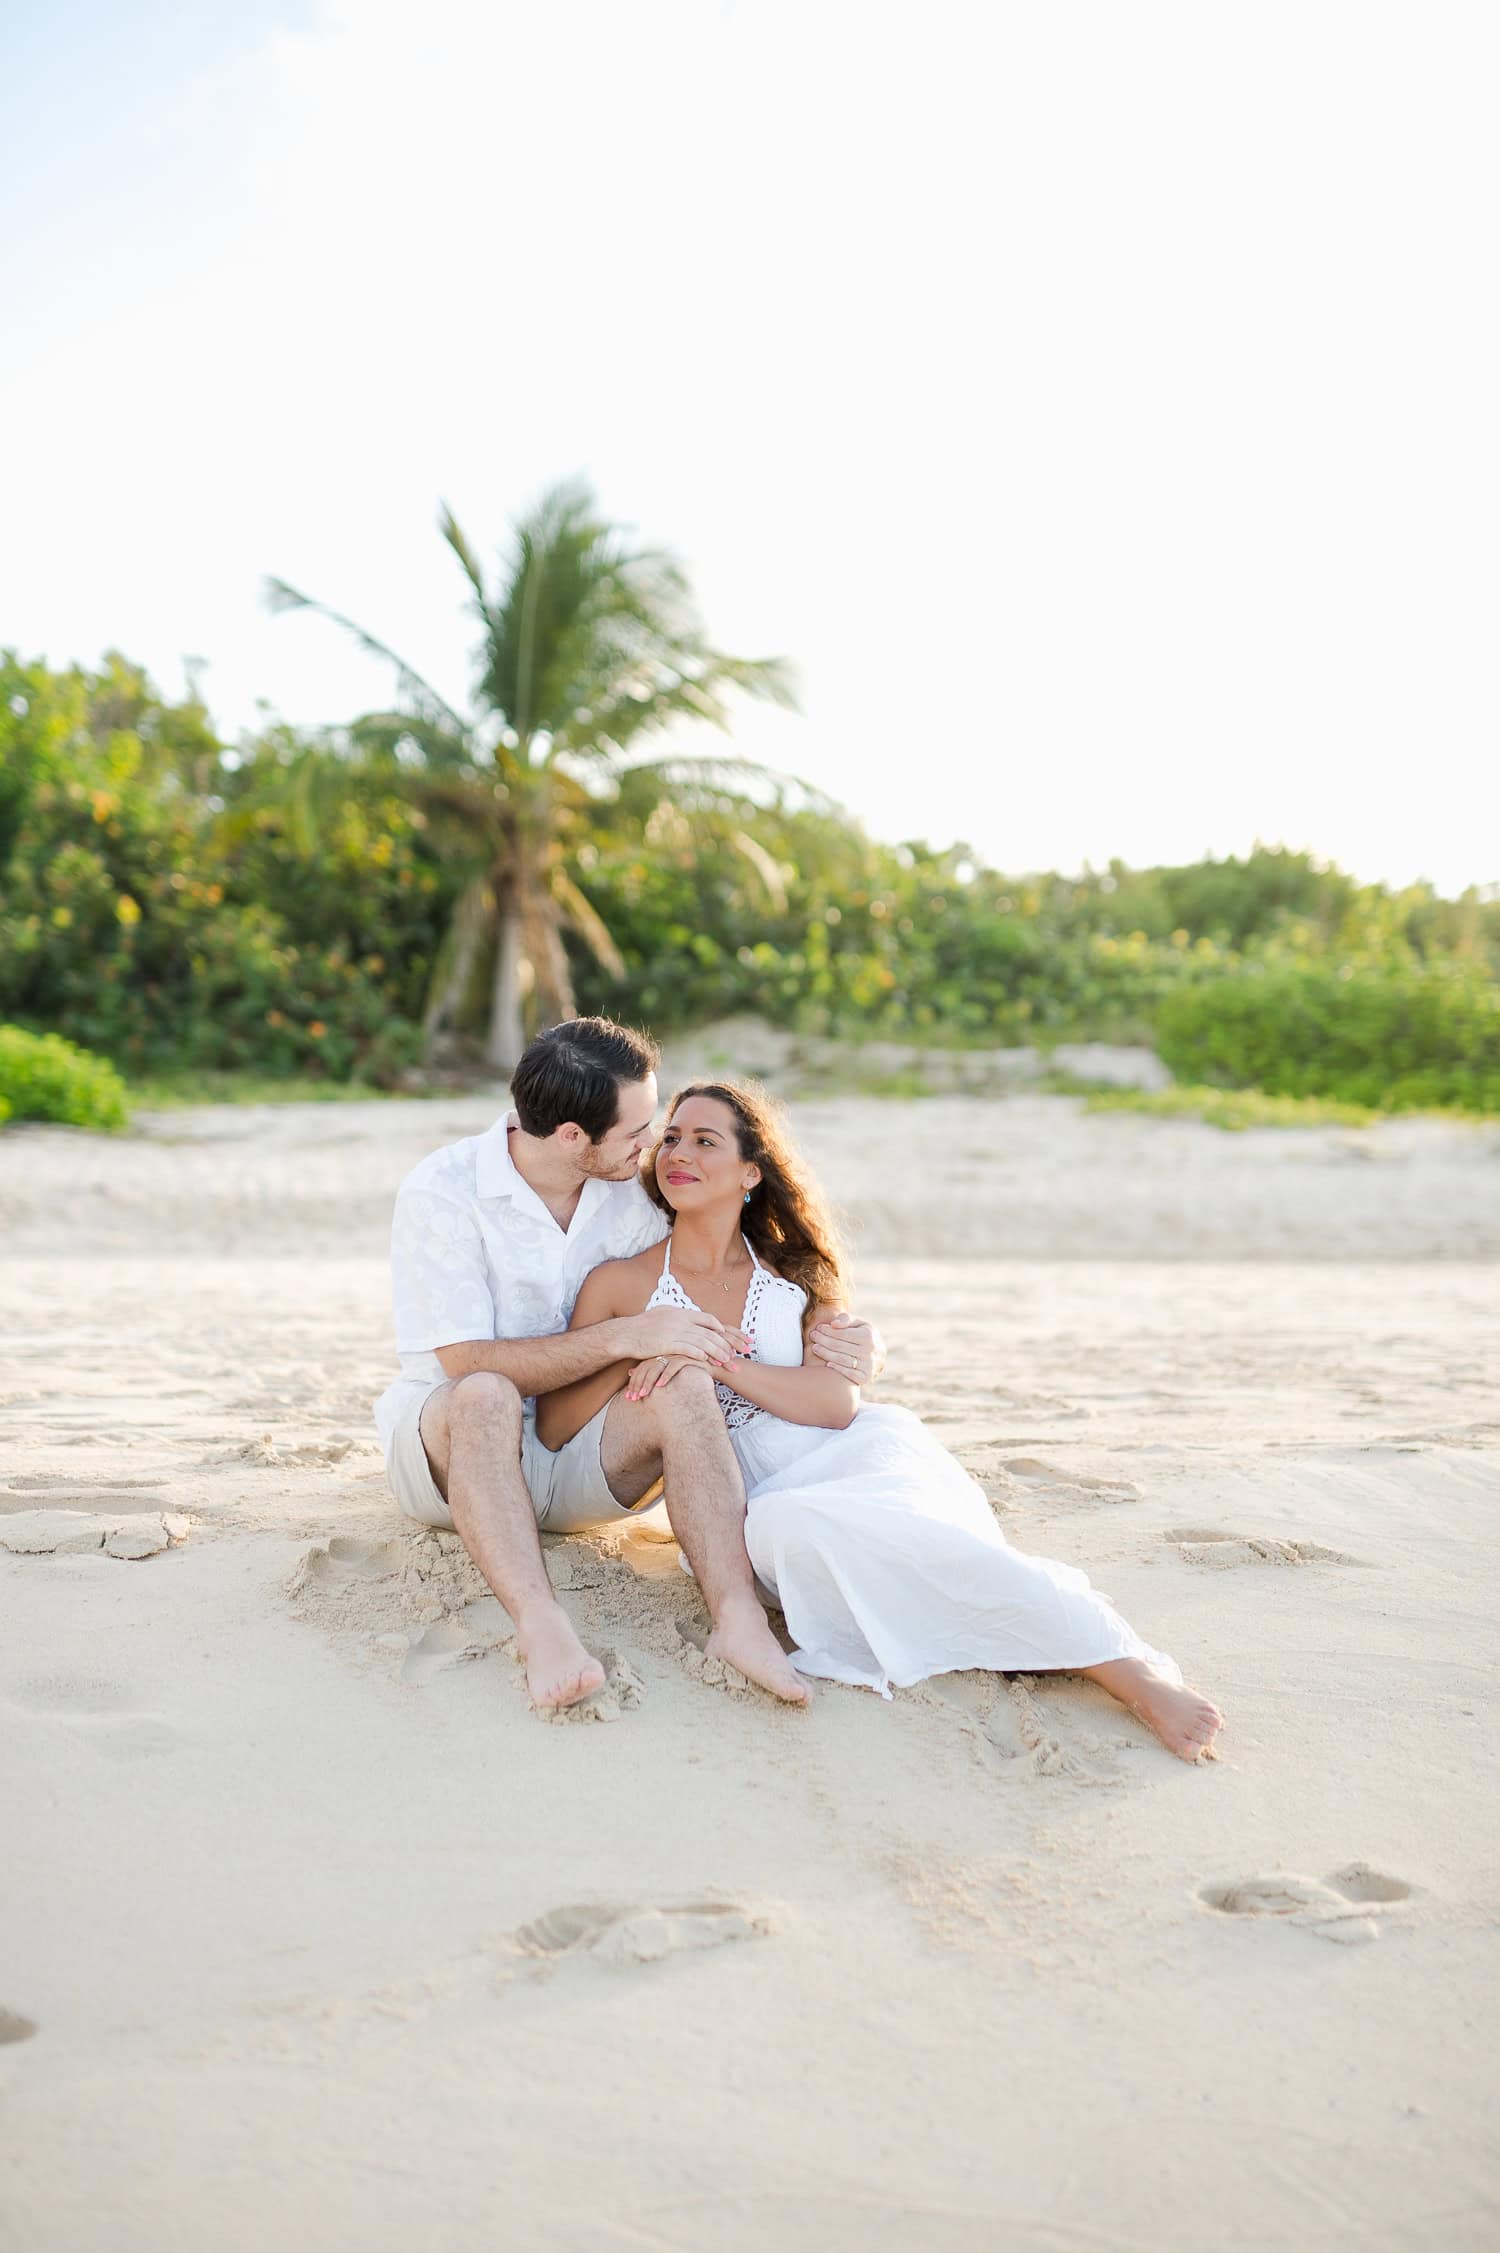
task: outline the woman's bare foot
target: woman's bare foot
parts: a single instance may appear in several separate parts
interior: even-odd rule
[[[604,1688],[606,1679],[604,1668],[586,1651],[566,1613],[555,1602],[526,1617],[517,1627],[517,1647],[524,1664],[528,1688],[533,1705],[540,1710],[574,1705]]]
[[[1149,1726],[1168,1750],[1185,1761],[1195,1764],[1208,1754],[1223,1723],[1223,1715],[1213,1703],[1190,1688],[1172,1684],[1141,1660],[1119,1660],[1085,1670],[1089,1678],[1096,1680]]]
[[[758,1602],[753,1599],[743,1607],[724,1608],[704,1646],[706,1654],[736,1668],[746,1678],[792,1706],[806,1706],[810,1701],[810,1691],[777,1641]]]

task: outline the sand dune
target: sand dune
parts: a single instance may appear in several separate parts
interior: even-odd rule
[[[404,1529],[387,1501],[367,1409],[390,1367],[383,1242],[394,1181],[421,1151],[494,1115],[485,1101],[171,1115],[118,1144],[47,1131],[0,1136],[0,1578],[6,1916],[0,1932],[0,2240],[42,2253],[443,2247],[980,2253],[979,2248],[1476,2248],[1493,2242],[1497,1752],[1493,1569],[1500,1454],[1500,1136],[1416,1121],[1363,1137],[1227,1137],[1021,1098],[811,1104],[805,1139],[859,1218],[859,1293],[892,1342],[884,1395],[924,1412],[980,1479],[1016,1544],[1076,1561],[1228,1711],[1222,1762],[1189,1771],[1081,1681],[949,1675],[893,1700],[825,1688],[802,1716],[712,1678],[697,1597],[661,1518],[549,1547],[549,1569],[610,1674],[585,1724],[543,1729],[528,1711],[505,1617],[452,1540]]]

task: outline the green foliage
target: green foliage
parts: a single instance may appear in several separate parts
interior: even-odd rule
[[[117,1131],[128,1123],[126,1090],[116,1071],[104,1060],[53,1034],[37,1035],[13,1026],[0,1025],[0,1119],[30,1120]]]
[[[554,923],[531,926],[538,947],[562,916],[569,955],[549,988],[664,1032],[747,1010],[803,1034],[956,1046],[1039,1045],[1090,1038],[1152,1041],[1187,1083],[1376,1107],[1500,1108],[1500,898],[1364,886],[1306,856],[1272,849],[1194,867],[1008,878],[959,849],[879,845],[826,801],[726,763],[689,760],[619,768],[599,759],[585,782],[555,763],[546,872]],[[337,735],[277,728],[226,752],[196,698],[165,702],[136,667],[113,655],[95,672],[0,661],[0,1017],[77,1041],[141,1078],[226,1073],[305,1088],[400,1084],[424,1048],[423,1016],[438,991],[473,1047],[490,1007],[496,900],[480,896],[508,831],[500,819],[475,829],[477,795],[511,786],[479,772],[474,742],[443,772],[432,748],[418,761],[368,719]]]
[[[164,705],[137,670],[112,656],[98,674],[76,667],[60,674],[0,659],[0,774],[5,780],[0,858],[0,1012],[39,1027],[57,1027],[134,1071],[167,1062],[210,1068],[256,1067],[275,1073],[394,1078],[418,1055],[415,1015],[443,912],[440,878],[423,861],[404,807],[352,801],[326,835],[293,839],[273,815],[240,815],[222,795],[236,785],[199,704]]]
[[[1500,1112],[1500,984],[1476,964],[1462,959],[1430,962],[1392,961],[1365,964],[1273,961],[1245,965],[1236,975],[1206,981],[1168,997],[1160,1013],[1157,1043],[1164,1060],[1178,1077],[1226,1087],[1259,1087],[1271,1095],[1324,1096],[1387,1110],[1452,1106],[1475,1112]]]
[[[744,1008],[797,1030],[990,1045],[1045,1044],[1079,1034],[1145,1039],[1164,994],[1223,965],[1226,956],[1214,943],[1155,945],[1139,930],[1121,935],[1069,917],[1066,902],[972,865],[966,853],[878,846],[828,810],[776,803],[755,815],[755,837],[772,860],[779,896],[769,899],[733,851],[703,857],[693,825],[662,808],[582,857],[578,881],[619,942],[631,1006],[662,1030]],[[618,1005],[619,984],[579,961],[576,972],[582,1006],[605,1010]]]
[[[1256,1088],[1228,1090],[1219,1087],[1186,1085],[1152,1092],[1114,1087],[1079,1088],[1088,1095],[1084,1108],[1090,1113],[1127,1112],[1154,1117],[1194,1119],[1226,1131],[1243,1131],[1250,1128],[1366,1127],[1380,1115],[1369,1106],[1314,1097],[1272,1096]]]

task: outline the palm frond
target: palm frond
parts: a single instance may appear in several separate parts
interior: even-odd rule
[[[552,896],[570,924],[603,968],[617,980],[626,976],[626,965],[614,940],[603,920],[574,882],[560,867],[552,872],[551,885]]]
[[[489,622],[490,614],[482,572],[476,558],[451,509],[446,502],[440,502],[439,525],[442,536],[454,553],[473,589],[481,615]]]
[[[734,713],[723,692],[727,689],[796,709],[795,689],[790,669],[779,660],[738,660],[715,653],[700,660],[685,672],[660,663],[636,668],[615,681],[606,695],[589,706],[587,732],[564,728],[554,738],[554,757],[563,749],[584,757],[617,758],[638,736],[658,732],[680,719],[705,721],[728,733]]]
[[[304,594],[279,578],[267,577],[264,588],[266,607],[276,614],[304,609],[325,617],[351,635],[369,653],[395,667],[399,689],[419,713],[431,719],[444,719],[457,730],[465,725],[457,713],[420,674],[387,645],[345,615]]]
[[[668,753],[656,759],[636,759],[619,772],[620,794],[633,799],[642,787],[670,792],[687,811],[700,806],[739,806],[748,812],[805,810],[845,824],[849,818],[843,806],[803,779],[736,756]]]
[[[405,766],[412,763],[411,753],[419,753],[421,766],[432,772],[472,772],[485,766],[471,732],[467,727],[454,728],[448,722],[398,710],[363,714],[349,725],[350,742],[361,752]]]
[[[788,903],[787,887],[780,865],[759,841],[747,831],[737,830],[731,834],[729,843],[756,871],[760,878],[769,905],[774,913],[784,913]]]
[[[517,526],[502,594],[487,615],[492,626],[479,695],[543,761],[574,755],[614,765],[633,738],[683,717],[729,726],[731,691],[792,706],[796,689],[783,661],[738,659],[712,648],[698,619],[682,564],[666,550],[636,546],[603,518],[588,487],[570,481],[553,487]]]
[[[553,485],[516,527],[501,597],[490,613],[491,628],[479,693],[523,739],[549,726],[556,716],[551,681],[557,647],[567,639],[596,571],[596,549],[610,535],[587,486],[573,479]]]

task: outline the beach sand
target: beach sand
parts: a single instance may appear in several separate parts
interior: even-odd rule
[[[395,1182],[426,1149],[490,1123],[497,1097],[159,1115],[120,1141],[35,1129],[0,1136],[0,1695],[4,1912],[0,1927],[0,2240],[10,2253],[334,2253],[334,2249],[858,2253],[1492,2246],[1497,2230],[1494,2039],[1500,1872],[1494,1551],[1500,1484],[1500,1129],[1406,1121],[1364,1133],[1242,1134],[1082,1111],[1062,1097],[809,1102],[801,1133],[856,1223],[858,1296],[891,1346],[880,1395],[921,1411],[977,1473],[1015,1543],[1079,1564],[1229,1715],[1218,1763],[1190,1770],[1077,1678],[944,1677],[886,1702],[824,1685],[804,1715],[704,1679],[701,1610],[661,1517],[548,1547],[562,1597],[609,1665],[611,1689],[583,1721],[543,1727],[527,1708],[504,1617],[452,1542],[406,1530],[387,1498],[368,1408],[391,1370],[384,1243]]]

